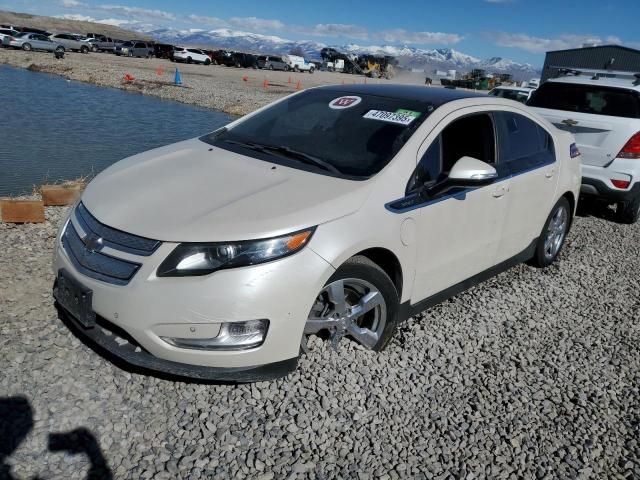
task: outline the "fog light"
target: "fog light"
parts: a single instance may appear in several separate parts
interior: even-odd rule
[[[244,350],[258,347],[263,343],[268,329],[269,321],[265,319],[261,320],[253,320],[242,322],[228,322],[222,324],[219,333],[216,337],[200,339],[164,337],[159,337],[164,341],[176,347],[182,348],[204,350]]]

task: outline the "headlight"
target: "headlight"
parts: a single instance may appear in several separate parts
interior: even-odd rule
[[[302,249],[309,241],[315,229],[311,228],[306,230],[274,238],[246,241],[223,243],[184,243],[175,248],[158,269],[157,277],[201,276],[209,274],[219,270],[258,264],[288,256]]]

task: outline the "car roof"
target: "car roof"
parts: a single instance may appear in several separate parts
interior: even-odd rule
[[[481,97],[486,97],[486,95],[460,89],[455,89],[413,85],[388,84],[384,85],[378,84],[358,84],[354,85],[335,85],[319,87],[319,89],[333,91],[355,95],[361,94],[366,95],[372,95],[409,100],[417,100],[432,104],[437,107],[456,100],[468,98]]]
[[[640,92],[640,85],[634,85],[634,80],[629,78],[611,77],[600,77],[594,80],[592,75],[570,75],[549,79],[548,82],[559,83],[581,84],[586,85],[596,85],[617,88],[632,89]]]

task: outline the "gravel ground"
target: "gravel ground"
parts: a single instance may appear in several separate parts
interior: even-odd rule
[[[46,225],[0,225],[0,438],[0,478],[10,470],[16,478],[183,478],[256,479],[409,478],[467,479],[640,478],[640,283],[640,225],[628,226],[592,216],[578,218],[559,263],[544,271],[522,265],[407,322],[385,352],[375,355],[344,341],[338,353],[316,338],[311,341],[311,353],[302,359],[298,370],[285,379],[250,385],[218,385],[172,381],[129,373],[113,366],[76,339],[57,318],[49,291],[54,277],[49,269],[55,230],[65,210],[48,207]]]
[[[19,50],[0,48],[0,63],[60,75],[70,79],[107,87],[119,88],[157,96],[162,98],[219,110],[235,115],[243,115],[295,91],[313,86],[332,84],[374,82],[385,83],[390,81],[366,79],[362,76],[317,71],[313,74],[259,70],[219,66],[176,64],[164,59],[151,59],[120,57],[105,53],[93,53],[85,54],[68,52],[63,60],[56,60],[51,52],[26,52]],[[424,76],[407,74],[392,80],[397,83],[423,83]],[[180,69],[183,87],[173,86],[175,67]],[[137,79],[131,83],[124,82],[123,78],[128,72]],[[265,79],[270,84],[264,89]],[[162,74],[158,75],[158,68],[162,69]]]

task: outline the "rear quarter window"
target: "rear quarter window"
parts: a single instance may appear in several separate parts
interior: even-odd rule
[[[527,104],[533,107],[552,109],[572,112],[631,118],[640,118],[640,95],[635,91],[622,88],[608,87],[596,85],[589,85],[571,84],[556,82],[547,82],[535,91]]]

